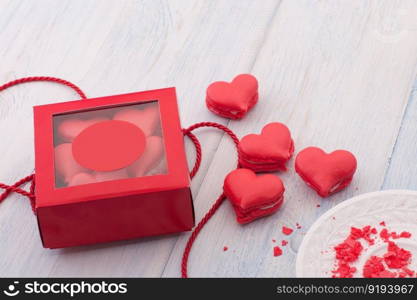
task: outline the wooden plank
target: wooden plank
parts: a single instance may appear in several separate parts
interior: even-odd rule
[[[294,264],[296,253],[305,232],[315,219],[331,207],[351,196],[380,189],[386,168],[399,129],[412,81],[415,77],[417,58],[417,34],[413,18],[417,13],[417,3],[409,1],[398,2],[388,1],[307,1],[283,1],[274,19],[267,37],[254,66],[253,72],[261,82],[260,102],[245,120],[231,123],[231,128],[240,136],[252,132],[258,132],[266,122],[279,121],[288,125],[294,137],[297,152],[307,146],[315,145],[329,151],[341,148],[351,150],[358,158],[359,168],[352,184],[348,189],[328,199],[321,199],[294,174],[292,159],[289,173],[280,173],[286,185],[286,202],[279,213],[245,226],[238,225],[234,220],[234,213],[229,203],[224,204],[202,232],[193,249],[190,259],[189,276],[230,277],[272,276],[276,277],[295,276]],[[234,166],[235,151],[231,142],[225,137],[222,141],[206,176],[195,202],[198,220],[207,211],[221,190],[223,178]],[[181,255],[188,235],[183,235],[178,240],[163,276],[179,276]],[[290,240],[281,257],[273,257],[273,241]],[[295,228],[297,221],[303,227],[287,238],[281,232],[282,225]],[[228,246],[229,250],[224,253],[223,246]]]
[[[382,187],[382,189],[417,189],[417,166],[415,162],[417,155],[417,79],[414,83],[411,93],[409,101],[397,140],[390,160],[390,164],[385,177]]]
[[[213,80],[232,78],[237,73],[249,71],[263,42],[265,32],[279,2],[274,0],[262,1],[262,6],[254,1],[159,1],[21,1],[0,1],[0,50],[3,72],[0,76],[0,83],[22,76],[47,75],[62,77],[80,85],[90,97],[172,86],[177,87],[183,126],[199,121],[228,122],[208,112],[204,106],[205,87]],[[160,276],[174,244],[178,236],[152,238],[129,242],[61,250],[43,250],[38,237],[36,222],[25,199],[14,195],[0,206],[0,257],[0,275],[10,276]],[[12,182],[33,171],[32,105],[74,99],[75,95],[61,86],[38,83],[11,89],[0,94],[0,131],[2,135],[0,170],[0,182]],[[193,191],[196,195],[222,136],[203,131],[199,135],[204,146],[204,161],[201,169],[193,184]],[[187,141],[188,155],[193,162],[193,151]]]

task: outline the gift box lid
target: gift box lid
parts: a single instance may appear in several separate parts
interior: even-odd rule
[[[135,195],[167,190],[173,190],[189,187],[190,182],[176,98],[175,88],[161,89],[113,96],[44,105],[34,107],[36,188],[37,208],[45,206],[58,205]],[[162,152],[159,171],[145,170],[140,160],[156,151]],[[74,165],[78,172],[76,179],[71,169]],[[74,135],[74,129],[80,131]]]

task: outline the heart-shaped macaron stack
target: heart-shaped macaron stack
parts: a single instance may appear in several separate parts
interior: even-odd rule
[[[239,119],[245,116],[248,111],[258,102],[258,82],[256,78],[249,74],[242,74],[235,77],[230,83],[223,81],[212,82],[207,89],[206,94],[206,104],[209,110],[220,116],[232,119]]]
[[[286,163],[292,156],[294,149],[294,144],[289,129],[282,123],[275,122],[266,125],[262,130],[261,134],[251,134],[247,135],[241,139],[238,145],[239,159],[239,164],[240,168],[233,171],[227,175],[224,184],[224,192],[233,205],[237,217],[237,221],[241,224],[245,224],[257,219],[274,213],[280,208],[283,202],[284,186],[280,178],[272,174],[262,175],[258,175],[254,172],[268,172],[280,170],[286,171]]]
[[[344,150],[337,150],[327,154],[322,149],[315,147],[308,147],[298,153],[295,163],[295,169],[302,179],[322,197],[326,197],[339,191],[340,191],[350,184],[357,167],[357,162],[355,157],[351,152]]]
[[[56,143],[55,150],[55,167],[57,179],[57,186],[62,187],[129,178],[166,173],[166,168],[164,156],[164,144],[161,136],[159,108],[156,102],[150,103],[103,109],[103,114],[99,115],[100,110],[96,110],[89,120],[87,115],[84,111],[82,117],[78,118],[77,113],[66,116],[56,122],[55,139]],[[95,149],[86,154],[92,157],[97,154],[97,159],[105,161],[112,160],[112,157],[103,157],[103,152],[112,153],[109,149],[102,149],[110,151],[99,151],[94,142],[82,140],[82,136],[88,136],[87,132],[92,133],[95,127],[105,126],[105,121],[110,130],[116,125],[130,124],[125,128],[133,127],[140,129],[141,135],[133,135],[143,139],[143,150],[138,149],[137,157],[132,151],[128,152],[130,158],[116,160],[115,168],[103,170],[99,168],[87,167],[80,158],[82,154],[85,159],[85,147],[91,147]],[[112,144],[112,135],[106,136],[107,132],[99,132],[102,139],[109,138],[107,145],[119,151],[116,145]],[[127,146],[123,145],[122,153],[130,150],[136,145],[134,140],[127,140]],[[75,143],[78,149],[73,150]],[[123,165],[117,166],[120,161]],[[131,162],[125,160],[132,158]]]
[[[284,200],[284,194],[285,188],[280,178],[272,174],[260,175],[255,174],[252,170],[241,168],[233,171],[228,174],[224,182],[224,192],[225,194],[231,202],[235,211],[237,220],[241,224],[248,223],[254,220],[274,213],[280,208]]]
[[[240,166],[254,170],[256,172],[265,172],[281,170],[286,171],[286,163],[291,157],[294,151],[294,144],[289,129],[283,123],[274,122],[266,125],[262,130],[261,134],[249,134],[242,138],[238,146],[239,156],[239,162]]]

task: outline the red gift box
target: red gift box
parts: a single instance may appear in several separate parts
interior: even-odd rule
[[[34,107],[36,186],[36,210],[39,228],[44,248],[59,248],[178,232],[190,230],[194,225],[194,215],[188,170],[174,87],[156,90],[84,100],[38,106]]]

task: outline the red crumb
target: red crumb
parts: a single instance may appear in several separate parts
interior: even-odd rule
[[[385,263],[386,263],[389,268],[398,269],[408,266],[412,255],[411,252],[399,247],[393,242],[389,242],[388,247],[388,252],[383,255]]]
[[[355,240],[359,239],[361,238],[365,240],[371,245],[375,244],[374,243],[374,239],[371,238],[371,235],[373,235],[377,233],[377,230],[368,225],[369,226],[366,226],[361,229],[353,227],[351,227],[351,232],[349,237]]]
[[[318,208],[322,205],[319,204],[317,204],[316,207]]]
[[[286,235],[290,235],[293,231],[294,230],[288,227],[284,226],[282,228],[282,233]]]
[[[336,259],[340,262],[352,262],[357,260],[363,249],[361,243],[355,240],[350,237],[348,237],[345,241],[334,247],[334,249],[336,252]]]
[[[390,237],[390,234],[387,229],[386,230],[385,228],[381,230],[380,235],[381,239],[386,242],[387,242]]]
[[[387,270],[385,270],[379,273],[379,275],[380,278],[394,278],[398,275],[397,274],[396,272],[391,272]]]
[[[410,238],[411,237],[411,233],[409,232],[403,231],[405,232],[401,232],[400,237],[401,238]]]
[[[399,235],[394,231],[390,233],[391,238],[395,239],[399,239],[400,237],[400,235]]]
[[[404,267],[403,266],[402,271],[408,275],[409,277],[413,277],[415,275],[415,271],[408,269],[410,268]]]
[[[377,277],[393,278],[398,277],[403,278],[408,276],[413,277],[415,272],[406,267],[409,265],[411,257],[411,252],[404,249],[398,247],[395,243],[390,241],[388,245],[388,249],[387,253],[383,255],[383,257],[372,256],[365,264],[363,270],[363,276],[367,278],[379,278]],[[391,269],[398,269],[402,268],[400,272],[392,272],[386,269],[383,262]]]
[[[302,228],[300,224],[298,223],[296,223],[296,227],[297,229],[301,229]]]
[[[355,239],[355,240],[361,238],[363,234],[362,235],[362,230],[358,228],[354,227],[351,227],[351,229],[350,236],[348,237]]]
[[[363,277],[370,278],[376,278],[385,277],[383,278],[412,277],[417,276],[416,272],[408,268],[411,261],[412,256],[411,252],[401,248],[389,239],[407,238],[411,237],[411,233],[404,231],[399,234],[395,232],[389,232],[385,227],[378,233],[381,240],[388,244],[387,251],[382,257],[376,256],[371,256],[366,262],[363,268],[362,273]],[[375,241],[373,236],[377,237],[378,231],[373,227],[366,225],[362,229],[351,227],[350,235],[342,242],[334,247],[336,254],[336,265],[334,271],[332,269],[333,277],[352,277],[356,270],[351,264],[356,261],[365,250],[360,240],[362,239],[368,242],[368,244],[373,245]],[[379,225],[386,226],[383,220]]]
[[[377,230],[369,225],[362,228],[362,238],[366,240],[370,246],[374,244],[374,239],[371,238],[371,235],[373,235],[377,234]]]
[[[336,219],[333,215],[332,219],[335,220]]]
[[[385,270],[385,268],[383,264],[383,259],[379,257],[375,256],[371,256],[366,262],[363,268],[363,277],[368,278],[380,277],[379,274]]]
[[[275,243],[277,241],[274,239],[272,239],[272,242]]]
[[[227,245],[226,247],[225,245],[223,248],[223,251],[227,251],[228,249]]]
[[[356,269],[355,267],[351,267],[348,263],[341,261],[339,261],[338,264],[338,268],[332,271],[333,274],[335,274],[331,277],[336,278],[340,277],[343,278],[351,278],[356,271]]]
[[[403,272],[399,272],[398,274],[398,278],[405,278],[407,275],[407,273]]]
[[[282,246],[286,246],[288,243],[288,241],[284,240],[282,240],[281,243]]]
[[[380,235],[384,242],[388,242],[390,238],[394,239],[405,238],[409,238],[411,237],[411,233],[406,231],[404,231],[399,234],[398,235],[395,231],[391,232],[390,232],[385,228],[381,230]]]
[[[361,239],[365,239],[370,245],[374,244],[374,240],[370,236],[377,233],[376,229],[370,226],[366,226],[361,229],[355,227],[351,227],[350,235],[341,243],[335,246],[334,249],[336,253],[337,269],[331,271],[334,273],[333,277],[338,277],[345,278],[352,277],[353,273],[356,272],[356,268],[351,267],[349,263],[356,261],[361,254],[363,250],[363,245],[357,240]]]
[[[274,257],[281,256],[282,254],[282,249],[280,247],[276,246],[273,248],[273,253]]]

